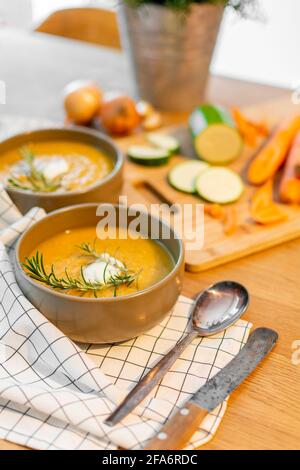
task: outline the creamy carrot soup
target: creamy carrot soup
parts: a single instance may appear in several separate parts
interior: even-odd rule
[[[137,239],[125,238],[127,229],[119,229],[117,233],[117,239],[95,240],[95,226],[64,231],[40,243],[27,259],[24,264],[25,271],[32,277],[46,286],[71,295],[90,297],[107,297],[128,295],[144,289],[163,279],[174,267],[174,262],[168,251],[158,242],[148,239]],[[48,277],[53,269],[53,274]]]
[[[113,170],[113,163],[111,159],[97,148],[87,144],[79,142],[64,140],[51,140],[43,142],[33,143],[23,147],[5,152],[0,155],[0,180],[4,182],[7,186],[31,191],[54,192],[62,192],[80,189],[90,186],[107,176]]]

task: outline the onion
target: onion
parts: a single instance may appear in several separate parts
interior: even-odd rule
[[[80,80],[80,81],[73,82],[66,87],[64,91],[64,106],[68,119],[77,124],[85,124],[91,121],[94,116],[99,113],[102,102],[102,91],[93,82]]]
[[[123,95],[118,95],[111,99],[105,99],[101,108],[101,121],[103,126],[109,133],[117,135],[125,135],[130,133],[137,127],[140,122],[140,118],[136,110],[136,105],[134,101],[129,96]]]

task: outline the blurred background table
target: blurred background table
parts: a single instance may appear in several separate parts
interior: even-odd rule
[[[118,90],[128,92],[133,92],[127,64],[122,52],[117,50],[39,33],[25,33],[18,30],[7,28],[0,29],[0,79],[6,83],[6,105],[0,106],[0,113],[27,115],[52,119],[62,119],[63,114],[62,103],[62,91],[64,86],[71,81],[78,78],[95,79],[105,90]],[[290,94],[289,90],[216,76],[211,76],[208,86],[207,95],[207,100],[225,105],[245,106]],[[175,115],[172,120],[182,118]]]
[[[251,295],[251,305],[245,317],[256,326],[267,326],[276,329],[280,336],[280,341],[271,357],[232,395],[226,415],[214,440],[202,449],[300,449],[300,365],[292,364],[293,342],[300,339],[300,298],[299,289],[300,267],[300,241],[296,240],[278,247],[199,274],[186,273],[183,294],[191,296],[209,284],[221,279],[233,279],[245,284]],[[118,90],[132,92],[128,68],[123,53],[115,50],[37,33],[30,34],[3,27],[0,31],[0,79],[6,84],[6,105],[0,104],[0,114],[7,114],[63,120],[62,89],[70,81],[79,78],[95,79],[105,90]],[[211,76],[207,92],[207,100],[226,105],[246,106],[290,95],[287,90],[215,76]],[[185,115],[165,114],[165,123],[181,122]],[[0,440],[0,449],[13,449],[22,447]]]

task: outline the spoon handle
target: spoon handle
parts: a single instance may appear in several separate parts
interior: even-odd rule
[[[198,336],[198,331],[192,330],[163,357],[142,379],[129,393],[123,401],[110,416],[106,419],[105,424],[112,426],[116,424],[125,417],[137,406],[141,403],[155,386],[158,385],[164,376],[181,354],[186,347]]]

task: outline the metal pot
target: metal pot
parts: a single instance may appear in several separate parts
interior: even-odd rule
[[[124,48],[128,53],[139,97],[151,102],[157,108],[170,111],[190,111],[203,99],[211,60],[216,40],[223,14],[223,7],[204,3],[205,4],[193,4],[188,12],[179,12],[160,5],[149,4],[134,8],[127,5],[121,5],[119,13],[119,20],[122,40]]]

